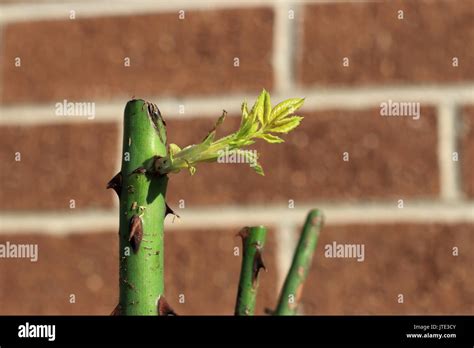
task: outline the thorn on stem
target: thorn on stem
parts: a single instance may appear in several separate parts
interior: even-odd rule
[[[247,238],[248,237],[250,232],[250,228],[248,227],[243,227],[236,235],[236,236],[240,236],[242,238],[242,242],[244,246]]]
[[[157,307],[157,311],[160,316],[177,316],[177,315],[168,303],[163,295],[161,295],[158,300]]]
[[[122,176],[121,172],[119,172],[109,181],[107,185],[107,189],[112,188],[117,194],[120,199],[121,194],[122,184]]]
[[[119,316],[121,315],[120,311],[121,312],[120,304],[117,304],[117,305],[114,309],[110,315],[111,316]]]
[[[260,248],[257,248],[256,253],[254,257],[253,269],[252,278],[252,283],[253,287],[255,287],[260,269],[263,268],[266,272],[266,266],[265,266]]]
[[[143,230],[142,221],[140,217],[136,215],[133,215],[130,221],[129,226],[129,241],[131,245],[134,252],[135,253],[137,253],[139,249],[143,236]]]

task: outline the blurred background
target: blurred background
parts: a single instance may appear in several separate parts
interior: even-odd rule
[[[202,140],[224,108],[230,113],[219,134],[229,133],[238,127],[241,101],[253,102],[263,87],[271,92],[273,104],[290,97],[306,97],[301,126],[285,137],[285,144],[257,144],[266,177],[257,176],[246,164],[202,164],[192,178],[186,171],[170,177],[167,202],[182,218],[166,217],[166,298],[179,314],[233,314],[241,259],[233,251],[242,242],[234,235],[245,225],[264,224],[270,231],[264,254],[268,271],[260,276],[258,313],[274,307],[307,211],[315,206],[325,211],[326,219],[302,299],[301,314],[474,314],[474,165],[474,1],[244,1],[21,1],[0,0],[0,243],[38,244],[38,262],[27,259],[0,258],[0,314],[110,314],[118,301],[118,219],[116,194],[104,187],[120,168],[123,107],[132,96],[156,102],[168,124],[168,141],[184,146]],[[333,259],[324,257],[324,246],[333,242],[365,245],[364,262],[349,258]],[[422,107],[419,117],[381,117],[381,103],[388,102],[413,102]],[[56,102],[86,102],[94,106],[94,115],[57,116]]]

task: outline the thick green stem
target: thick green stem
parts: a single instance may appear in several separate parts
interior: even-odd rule
[[[157,156],[162,157],[166,156],[166,129],[158,109],[155,105],[141,100],[131,100],[126,104],[124,116],[123,153],[121,172],[121,188],[115,191],[120,192],[120,247],[119,251],[120,259],[120,296],[119,309],[121,315],[157,315],[157,308],[158,302],[164,291],[164,233],[163,228],[166,209],[165,197],[168,177],[154,173],[153,164]],[[115,186],[109,183],[109,187]]]
[[[311,210],[308,215],[299,240],[293,259],[292,264],[283,286],[278,305],[275,312],[276,315],[296,315],[298,304],[302,294],[303,286],[310,268],[312,259],[317,243],[320,231],[323,224],[323,216],[320,210]]]
[[[258,284],[258,274],[260,269],[265,268],[262,257],[262,253],[266,238],[266,228],[262,226],[256,227],[245,227],[238,233],[242,238],[243,250],[243,254],[240,277],[235,311],[235,315],[253,315],[255,311],[255,307]]]

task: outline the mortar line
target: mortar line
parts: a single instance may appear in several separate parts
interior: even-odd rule
[[[292,96],[305,96],[306,100],[302,110],[307,111],[312,110],[317,111],[333,109],[342,110],[361,110],[373,107],[379,107],[381,102],[389,98],[393,100],[414,101],[429,105],[439,105],[445,103],[450,103],[460,106],[474,103],[473,92],[474,84],[463,84],[461,85],[446,85],[438,87],[414,86],[365,87],[353,88],[337,88],[327,89],[309,88],[288,90],[272,95],[272,100],[283,100]],[[0,107],[0,115],[14,114],[16,117],[0,117],[0,125],[11,124],[15,125],[32,124],[50,124],[76,122],[100,122],[121,121],[124,104],[123,99],[118,98],[111,102],[89,100],[85,98],[79,102],[95,102],[96,117],[92,120],[88,120],[84,117],[68,117],[55,115],[55,102],[39,104],[10,105]],[[191,96],[183,98],[162,98],[157,96],[147,97],[143,99],[158,101],[164,118],[177,119],[195,118],[196,116],[214,118],[216,117],[216,110],[226,109],[231,116],[240,116],[240,107],[243,100],[253,101],[256,95],[237,94],[235,95],[228,95],[204,97]],[[179,114],[179,107],[182,103],[185,107],[187,113]]]
[[[293,51],[290,44],[292,37],[293,23],[296,19],[290,20],[288,16],[288,12],[290,8],[287,3],[280,2],[275,4],[274,9],[275,17],[273,35],[273,55],[272,59],[274,79],[274,88],[277,93],[279,93],[285,90],[285,88],[293,88],[292,67],[292,55]]]
[[[6,63],[5,58],[6,54],[4,54],[4,26],[0,20],[0,67],[4,67]],[[4,68],[0,69],[0,104],[3,102],[4,74]],[[2,115],[1,110],[0,108],[0,116]],[[0,117],[0,121],[1,119],[3,117]]]
[[[453,103],[443,102],[438,107],[437,113],[438,127],[438,149],[437,149],[440,174],[441,196],[442,200],[451,201],[461,198],[461,193],[459,181],[459,162],[453,161],[452,157],[454,152],[458,152],[456,141],[457,138],[456,133],[456,108]]]
[[[302,205],[297,208],[289,209],[284,206],[226,206],[192,209],[179,209],[178,214],[182,217],[174,222],[170,216],[165,221],[166,230],[179,230],[192,229],[198,226],[205,228],[238,228],[245,225],[263,225],[279,227],[288,224],[301,224],[308,211],[316,207],[322,210],[325,215],[325,226],[355,224],[389,224],[406,223],[423,224],[432,223],[449,224],[466,223],[470,224],[474,223],[474,201],[457,203],[443,202],[406,201],[404,209],[399,209],[395,201],[366,204],[362,203],[347,204],[343,203],[326,203],[318,202]],[[116,208],[111,210],[55,213],[51,212],[0,212],[0,235],[8,232],[23,233],[44,233],[61,234],[89,232],[94,232],[100,230],[111,230],[115,231],[118,227],[118,218]]]
[[[293,222],[286,221],[280,225],[276,229],[276,242],[277,240],[276,254],[277,264],[276,262],[277,274],[277,279],[276,286],[277,296],[279,296],[287,274],[290,268],[294,250],[297,242],[295,234],[296,224]]]

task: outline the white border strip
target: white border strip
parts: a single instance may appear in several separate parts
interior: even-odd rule
[[[71,10],[75,11],[76,19],[109,16],[118,16],[141,15],[168,12],[176,12],[180,10],[207,10],[237,8],[246,8],[270,6],[274,3],[270,0],[250,1],[220,1],[204,0],[194,1],[190,0],[156,1],[151,0],[147,1],[111,0],[105,0],[101,1],[84,1],[80,2],[72,1],[45,3],[13,4],[0,5],[0,23],[7,23],[28,21],[55,20],[59,19],[68,20]]]
[[[419,201],[415,202],[405,201],[405,208],[399,209],[395,200],[392,204],[387,202],[364,204],[331,204],[317,203],[292,209],[280,206],[212,207],[208,208],[176,210],[181,217],[173,222],[173,217],[168,217],[166,221],[166,229],[171,230],[180,230],[200,228],[239,228],[246,225],[289,226],[299,226],[303,224],[306,215],[309,210],[316,207],[322,209],[326,217],[325,225],[402,223],[418,223],[422,224],[433,223],[474,223],[474,201],[457,204]],[[11,233],[43,233],[60,234],[96,232],[102,230],[118,230],[118,217],[115,211],[95,211],[94,212],[64,213],[0,213],[0,234]]]
[[[272,95],[272,99],[275,101],[297,96],[307,97],[302,111],[335,109],[344,110],[359,110],[374,107],[379,107],[381,102],[387,101],[388,99],[407,102],[412,101],[430,105],[456,104],[460,106],[474,103],[474,84],[458,84],[456,85],[432,86],[402,86],[361,88],[311,89],[293,89]],[[95,120],[89,120],[85,117],[67,117],[55,115],[55,102],[36,105],[16,105],[0,107],[0,125],[47,124],[78,122],[91,122],[98,121],[106,122],[122,120],[123,110],[125,106],[125,100],[117,100],[113,102],[96,102],[96,115]],[[213,97],[162,98],[157,96],[143,98],[157,104],[165,118],[185,119],[199,116],[204,117],[217,118],[223,109],[227,110],[231,115],[239,115],[242,101],[246,100],[251,103],[255,100],[256,95],[241,94],[243,95],[228,95]],[[95,102],[94,100],[68,100],[79,102]],[[184,114],[179,113],[180,105],[184,105]],[[61,99],[56,102],[63,103]]]
[[[376,1],[372,0],[257,0],[259,1],[251,0],[227,1],[217,0],[175,0],[171,1],[163,0],[137,0],[133,1],[125,0],[113,0],[85,1],[80,2],[76,1],[65,1],[61,2],[57,1],[38,3],[6,4],[0,5],[0,23],[6,23],[37,20],[68,19],[69,11],[74,10],[77,18],[145,14],[177,11],[182,10],[200,10],[237,8],[266,7],[292,2],[314,4],[334,3],[338,2],[343,3],[351,3],[380,2],[381,0]]]

